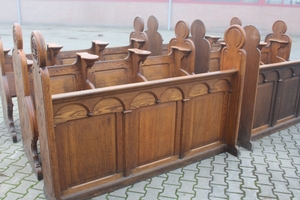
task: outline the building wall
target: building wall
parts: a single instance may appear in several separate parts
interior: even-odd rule
[[[151,2],[144,1],[124,0],[34,0],[19,0],[20,4],[20,14],[21,24],[30,24],[57,25],[92,26],[117,27],[132,27],[134,18],[138,15],[144,18],[145,22],[150,15],[155,15],[159,22],[160,29],[167,29],[169,25],[172,29],[178,20],[185,20],[190,24],[196,19],[200,19],[205,23],[207,31],[222,32],[228,27],[230,19],[235,16],[239,17],[243,21],[243,25],[251,24],[256,26],[262,33],[270,31],[274,22],[279,19],[284,20],[288,26],[288,34],[292,35],[300,36],[300,23],[298,22],[300,10],[300,6],[268,6],[241,4],[219,4],[197,3],[187,0],[188,3],[181,3],[184,1],[173,1],[171,8],[171,19],[169,24],[169,0],[154,0]],[[18,22],[18,11],[17,0],[0,0],[0,24],[6,24]]]

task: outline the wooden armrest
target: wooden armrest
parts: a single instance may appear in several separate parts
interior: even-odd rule
[[[10,49],[4,49],[4,55],[7,55],[9,53]]]
[[[79,53],[75,53],[83,59],[88,60],[96,60],[100,57],[97,55],[92,54],[85,52],[81,52]]]
[[[131,48],[127,50],[129,51],[139,55],[149,55],[152,53],[150,51],[137,49],[138,48]]]
[[[176,49],[184,52],[189,52],[193,50],[190,49],[177,46],[171,46],[172,49]]]
[[[60,49],[64,46],[62,45],[61,45],[54,43],[47,43],[47,48],[49,48],[54,49],[52,48],[56,49],[60,48]]]
[[[205,34],[205,38],[218,39],[222,38],[219,36],[206,35]]]
[[[106,46],[110,43],[108,42],[98,40],[94,40],[91,42],[97,45],[104,45]]]
[[[269,39],[269,41],[273,42],[277,42],[281,44],[288,44],[288,41],[281,40],[273,39]]]
[[[133,41],[135,41],[139,43],[144,43],[146,41],[143,39],[133,38],[129,38]]]

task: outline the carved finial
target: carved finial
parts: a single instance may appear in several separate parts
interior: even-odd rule
[[[139,16],[137,16],[134,20],[134,28],[135,32],[142,32],[144,29],[144,23],[143,19]]]
[[[185,21],[179,20],[181,21],[178,21],[175,27],[175,34],[177,39],[181,38],[183,39],[187,39],[189,35],[189,26]]]
[[[13,26],[13,37],[14,45],[16,49],[23,49],[23,40],[21,26],[17,23],[16,22]]]
[[[44,67],[46,66],[46,54],[47,56],[46,49],[46,45],[43,37],[40,31],[33,31],[31,35],[31,48],[33,60],[38,66],[43,68]]]
[[[275,21],[272,27],[272,30],[275,35],[279,35],[284,34],[287,30],[287,26],[285,22],[281,20],[277,20],[276,23]]]
[[[148,18],[147,25],[148,30],[152,32],[156,32],[158,29],[158,21],[155,16],[152,15]]]
[[[205,26],[203,22],[200,20],[198,19],[194,21],[191,26],[191,33],[192,37],[195,36],[202,38],[205,36],[206,30]]]
[[[245,32],[241,26],[237,25],[233,25],[225,32],[224,39],[225,41],[227,46],[230,48],[232,47],[238,49],[242,48],[245,42]]]
[[[233,17],[230,22],[230,26],[233,25],[238,25],[242,26],[242,22],[241,19],[240,19],[237,17]]]

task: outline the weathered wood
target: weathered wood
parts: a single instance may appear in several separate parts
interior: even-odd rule
[[[244,51],[240,49],[243,45],[245,34],[241,28],[233,26],[225,34],[225,39],[232,47],[224,49],[222,58],[222,71],[156,80],[144,82],[105,87],[96,89],[51,95],[50,90],[50,79],[48,69],[45,64],[45,58],[38,53],[34,54],[34,87],[40,137],[42,165],[43,169],[45,194],[48,199],[83,199],[114,190],[144,179],[222,152],[227,151],[236,155],[238,154],[236,147],[237,135],[245,66],[244,60],[245,56]],[[188,35],[185,29],[180,29],[187,24],[180,22],[177,28],[181,31],[176,32],[177,39],[171,41],[171,48],[179,43],[186,44],[186,48],[177,48],[183,50],[190,46],[186,39]],[[32,41],[39,45],[45,46],[35,33],[33,33]],[[32,52],[38,52],[39,48],[33,46]]]

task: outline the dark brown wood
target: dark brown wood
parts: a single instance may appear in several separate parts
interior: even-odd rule
[[[149,29],[144,32],[146,33],[148,40],[148,49],[151,53],[151,56],[162,55],[163,53],[163,39],[161,35],[158,31],[158,21],[155,16],[151,15],[148,19],[147,24],[147,29]],[[165,52],[164,54],[166,54]]]
[[[225,34],[225,41],[229,43],[230,48],[224,48],[220,72],[203,73],[180,77],[175,77],[143,82],[106,87],[61,94],[51,95],[50,78],[45,56],[38,51],[46,48],[39,34],[35,31],[32,36],[32,50],[34,57],[34,90],[37,113],[37,122],[40,134],[41,154],[44,179],[44,189],[47,199],[84,199],[120,188],[133,183],[219,153],[226,151],[237,155],[236,143],[237,139],[239,115],[241,107],[241,100],[243,89],[243,79],[245,68],[245,55],[242,49],[245,35],[243,28],[233,26]],[[187,39],[186,23],[180,21],[176,27],[176,39],[171,40],[172,51],[186,50],[191,47]],[[184,47],[178,48],[179,44],[184,44]]]
[[[253,125],[254,111],[257,89],[259,73],[260,59],[260,52],[258,48],[260,41],[260,34],[258,30],[253,25],[249,25],[244,27],[246,34],[246,41],[244,46],[247,56],[245,76],[244,91],[243,96],[241,114],[241,120],[239,125],[239,129],[238,144],[243,147],[249,150],[253,150],[253,146],[251,142],[251,133]]]

